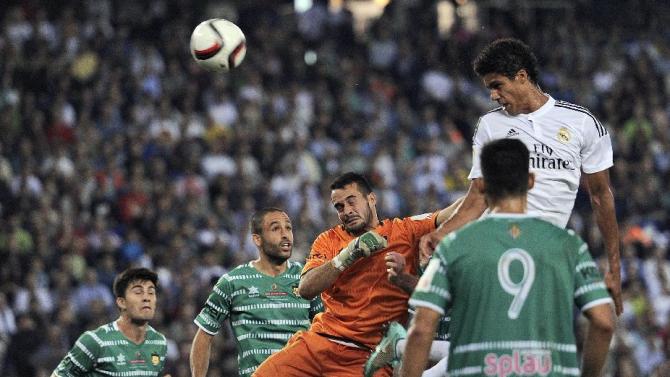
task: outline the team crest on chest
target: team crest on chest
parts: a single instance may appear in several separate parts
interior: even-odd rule
[[[252,286],[248,288],[248,297],[258,297],[260,293],[258,288],[254,286]]]
[[[157,366],[160,362],[160,358],[158,354],[156,353],[152,353],[151,357],[151,361],[152,365]]]
[[[286,296],[289,294],[279,289],[279,286],[275,283],[273,283],[271,287],[271,291],[269,291],[265,293],[266,297],[276,297]]]
[[[511,237],[515,239],[519,237],[521,233],[521,231],[518,225],[516,224],[512,224],[509,229],[509,233]]]
[[[558,132],[557,137],[558,141],[562,143],[567,143],[570,141],[571,137],[571,135],[567,128],[563,127],[561,127]]]

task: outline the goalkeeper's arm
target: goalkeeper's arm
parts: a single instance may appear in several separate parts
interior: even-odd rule
[[[307,271],[301,278],[299,286],[299,293],[301,297],[308,299],[312,299],[332,285],[339,275],[343,271],[360,259],[369,256],[373,253],[383,249],[387,246],[387,241],[380,235],[373,231],[369,231],[354,239],[333,258],[330,263],[325,263],[320,266]]]

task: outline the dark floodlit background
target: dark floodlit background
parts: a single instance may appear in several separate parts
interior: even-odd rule
[[[670,263],[668,259],[670,199],[670,132],[668,92],[670,83],[670,5],[664,1],[509,1],[331,0],[193,2],[185,0],[89,0],[73,1],[5,0],[0,3],[0,375],[5,376],[48,376],[81,332],[114,319],[117,315],[110,287],[114,274],[133,264],[157,269],[162,284],[158,316],[152,324],[170,338],[169,372],[178,377],[188,376],[188,351],[196,328],[192,322],[216,278],[226,271],[257,256],[246,225],[253,210],[270,204],[284,207],[292,217],[296,241],[293,259],[303,260],[315,235],[337,221],[329,204],[328,184],[335,175],[348,170],[364,171],[374,183],[383,217],[416,214],[441,208],[464,193],[471,164],[470,141],[478,116],[494,106],[472,69],[471,62],[478,50],[496,37],[513,36],[527,41],[541,61],[541,86],[556,98],[587,106],[611,132],[616,166],[610,170],[621,232],[625,313],[620,319],[607,368],[606,376],[670,376]],[[230,74],[205,72],[195,65],[188,52],[190,32],[200,21],[219,16],[236,22],[246,33],[249,51],[241,67]],[[604,262],[602,244],[586,192],[580,191],[570,226],[587,240],[595,257]],[[235,344],[227,331],[216,337],[209,376],[235,375]]]

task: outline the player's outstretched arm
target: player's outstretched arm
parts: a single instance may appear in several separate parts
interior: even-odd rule
[[[310,300],[312,299],[331,286],[342,272],[330,263],[325,263],[320,266],[314,268],[306,272],[301,276],[298,288],[299,295],[304,298]]]
[[[450,219],[458,209],[463,202],[466,196],[462,196],[455,201],[450,205],[439,212],[436,219],[436,224],[438,227],[446,221]]]
[[[441,314],[431,309],[423,307],[418,307],[415,315],[409,330],[401,365],[401,371],[400,375],[403,377],[420,377],[427,365],[429,353],[430,349]]]
[[[449,233],[480,217],[487,207],[486,201],[483,192],[481,192],[475,182],[481,178],[477,178],[472,180],[467,194],[450,206],[441,211],[438,215],[437,222],[438,228],[434,231],[423,236],[420,241],[419,245],[421,257],[425,258],[432,255],[433,251],[439,242]]]
[[[615,319],[610,304],[601,304],[587,310],[585,314],[589,321],[589,325],[583,347],[582,373],[582,377],[599,377],[605,362],[610,343],[615,327]]]
[[[301,297],[308,299],[312,299],[331,286],[340,274],[361,258],[365,258],[378,251],[387,247],[387,241],[383,237],[374,231],[368,231],[354,239],[335,256],[329,263],[325,263],[304,273],[301,277],[298,289]]]
[[[213,335],[211,335],[199,328],[194,338],[191,349],[189,359],[190,363],[191,375],[193,377],[202,377],[206,376],[209,364],[211,347],[213,339]]]
[[[598,227],[602,235],[609,262],[609,269],[605,274],[605,282],[611,294],[614,301],[617,315],[623,314],[623,304],[621,294],[620,258],[619,237],[618,226],[615,211],[614,198],[611,189],[608,169],[600,172],[585,175],[591,199],[591,203]]]

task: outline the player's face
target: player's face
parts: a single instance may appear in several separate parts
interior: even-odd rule
[[[518,74],[512,79],[497,73],[489,73],[482,78],[485,86],[490,92],[491,99],[503,107],[508,114],[513,115],[518,115],[524,111],[523,107],[526,102],[527,94],[527,86],[524,84],[525,80],[521,79]]]
[[[153,282],[147,280],[145,281],[136,280],[131,282],[125,292],[125,297],[117,298],[117,303],[125,314],[131,321],[140,323],[152,320],[155,314],[156,306],[156,288]]]
[[[359,190],[357,183],[352,183],[344,186],[344,188],[332,190],[331,195],[331,201],[338,214],[338,218],[349,233],[356,235],[363,233],[372,227],[373,215],[373,206],[375,202],[374,192],[366,195]]]
[[[273,261],[278,264],[285,262],[290,257],[292,253],[293,235],[291,221],[287,214],[283,212],[270,212],[265,215],[263,221],[263,231],[260,235],[261,247],[261,251]]]

